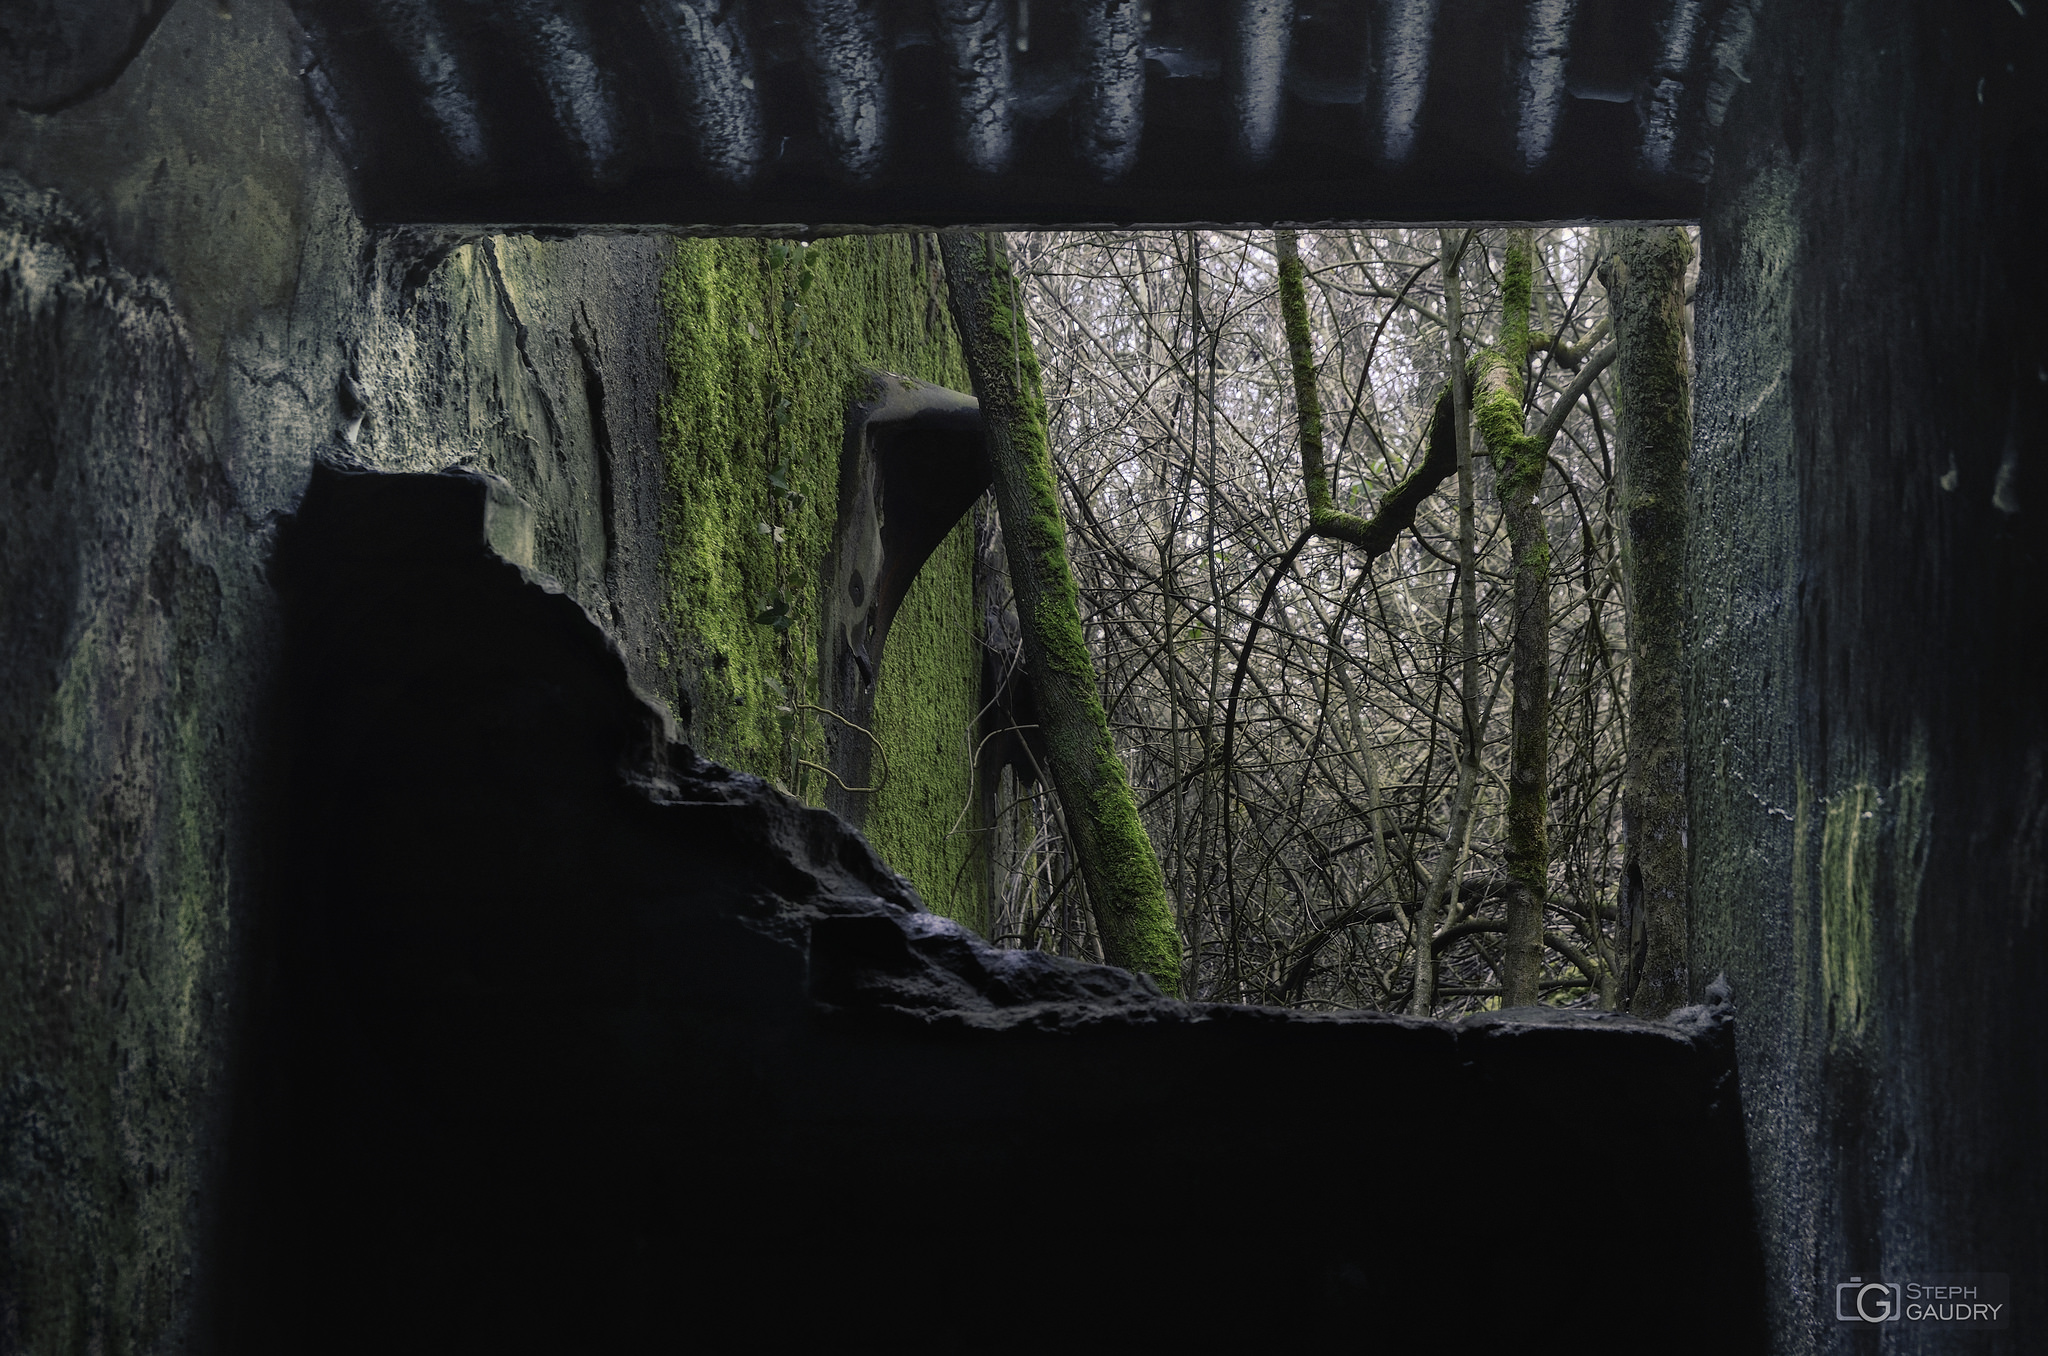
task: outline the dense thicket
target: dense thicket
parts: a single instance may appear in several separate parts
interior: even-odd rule
[[[1411,528],[1377,551],[1309,532],[1311,511],[1274,237],[1265,232],[1038,234],[1013,238],[1029,323],[1045,373],[1050,434],[1085,624],[1113,729],[1174,902],[1190,997],[1299,1006],[1405,1008],[1416,986],[1416,916],[1454,838],[1463,703],[1455,479],[1421,500]],[[1533,487],[1548,572],[1548,858],[1538,993],[1552,1002],[1615,1001],[1614,927],[1623,866],[1620,815],[1628,673],[1614,506],[1614,396],[1600,349],[1608,326],[1594,233],[1562,230],[1534,233],[1525,353],[1524,428],[1556,431]],[[1354,230],[1303,234],[1298,238],[1326,493],[1317,522],[1348,513],[1367,520],[1428,457],[1450,409],[1451,344],[1438,233]],[[1450,1014],[1500,1001],[1506,904],[1512,584],[1501,500],[1483,430],[1473,431],[1477,753],[1466,840],[1433,934],[1435,1013]],[[1099,954],[1042,790],[1005,782],[1009,830],[994,837],[997,938],[1092,957]],[[1460,239],[1461,340],[1479,370],[1501,350],[1508,235],[1483,231]]]

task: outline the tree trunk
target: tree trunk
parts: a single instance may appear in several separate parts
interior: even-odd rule
[[[1027,665],[1049,754],[1049,774],[1060,801],[1107,961],[1152,976],[1168,995],[1180,994],[1180,946],[1155,855],[1139,817],[1123,764],[1116,754],[1085,642],[1049,453],[1038,363],[1022,322],[1020,292],[1000,236],[950,233],[941,237],[951,307],[980,406]]]
[[[1610,232],[1612,255],[1603,272],[1616,325],[1619,422],[1616,499],[1624,529],[1621,554],[1629,631],[1629,737],[1622,806],[1626,850],[1620,918],[1625,960],[1624,1003],[1635,1015],[1660,1018],[1688,1001],[1688,874],[1685,743],[1680,643],[1685,611],[1686,480],[1690,433],[1689,363],[1684,332],[1684,289],[1691,244],[1681,228]]]
[[[1289,350],[1304,487],[1309,509],[1309,531],[1317,537],[1342,541],[1364,552],[1367,565],[1391,550],[1402,532],[1412,527],[1421,503],[1457,470],[1457,444],[1449,425],[1454,413],[1452,392],[1448,384],[1439,398],[1427,432],[1425,459],[1390,492],[1370,520],[1338,509],[1326,468],[1322,412],[1311,343],[1303,266],[1299,257],[1297,232],[1283,228],[1275,231],[1275,251],[1279,261],[1279,292]]]
[[[1442,238],[1443,267],[1452,377],[1450,389],[1458,482],[1458,577],[1460,624],[1460,690],[1463,736],[1460,745],[1458,785],[1445,844],[1416,916],[1414,941],[1414,980],[1408,1009],[1412,1015],[1431,1016],[1434,1004],[1436,933],[1441,907],[1460,876],[1476,793],[1480,754],[1477,564],[1468,367],[1462,333],[1461,299],[1458,272],[1463,251],[1472,236],[1469,231],[1457,242],[1446,231]]]
[[[1512,553],[1512,692],[1510,772],[1505,858],[1509,883],[1501,980],[1503,1008],[1536,1004],[1542,972],[1543,918],[1548,882],[1548,732],[1550,685],[1550,546],[1539,500],[1548,442],[1528,433],[1524,414],[1532,259],[1530,233],[1526,229],[1511,232],[1503,281],[1503,314],[1499,343],[1482,358],[1474,415],[1489,448]]]

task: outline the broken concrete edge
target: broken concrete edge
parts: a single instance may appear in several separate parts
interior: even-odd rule
[[[531,513],[501,478],[461,463],[434,473],[386,473],[323,456],[291,532],[285,570],[303,569],[307,550],[322,552],[340,584],[353,572],[466,557],[501,568],[504,586],[527,593],[616,689],[623,725],[634,731],[615,764],[619,787],[657,815],[724,810],[727,841],[752,846],[798,867],[729,921],[801,954],[813,1016],[830,1024],[876,1023],[902,1031],[1076,1033],[1107,1027],[1376,1027],[1439,1031],[1469,1063],[1503,1042],[1546,1038],[1550,1032],[1606,1031],[1620,1038],[1682,1045],[1732,1066],[1733,1005],[1724,982],[1710,992],[1710,1002],[1655,1023],[1612,1012],[1534,1008],[1476,1014],[1454,1022],[1375,1012],[1317,1012],[1167,999],[1148,976],[1028,950],[997,948],[963,925],[930,911],[913,886],[884,862],[857,829],[829,810],[805,804],[758,777],[705,760],[677,738],[665,707],[632,685],[623,650],[604,625],[551,578],[530,568]]]

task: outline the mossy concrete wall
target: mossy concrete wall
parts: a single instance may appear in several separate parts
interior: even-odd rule
[[[642,686],[669,698],[657,406],[668,384],[659,318],[668,242],[631,236],[572,240],[371,232],[353,212],[345,176],[346,138],[309,113],[302,34],[284,4],[173,5],[153,32],[139,21],[132,60],[95,50],[85,96],[58,112],[31,114],[0,100],[0,845],[0,1351],[202,1350],[222,1234],[214,1214],[218,1167],[235,1146],[237,1067],[266,1002],[264,948],[274,920],[294,902],[278,845],[289,830],[272,555],[280,525],[296,509],[316,453],[387,469],[434,469],[462,460],[504,476],[537,511],[532,561],[609,627]]]
[[[766,677],[782,675],[798,699],[814,692],[808,596],[831,505],[844,401],[862,364],[964,385],[928,255],[909,239],[829,241],[811,251],[813,282],[800,311],[779,309],[797,274],[759,244],[623,235],[561,239],[368,229],[353,210],[345,177],[350,133],[311,112],[304,37],[283,3],[173,5],[154,30],[138,15],[132,57],[94,45],[70,107],[37,115],[0,101],[0,891],[0,1350],[126,1352],[200,1347],[222,1235],[212,1205],[218,1164],[235,1152],[238,1061],[267,1004],[266,940],[293,898],[287,873],[278,598],[269,574],[279,525],[296,510],[316,455],[390,471],[472,465],[502,477],[536,510],[530,562],[606,625],[642,689],[663,699],[697,746],[771,778],[790,776]],[[976,917],[967,834],[947,835],[968,792],[966,738],[978,669],[967,536],[956,533],[904,611],[877,724],[893,768],[869,822],[895,863],[945,908]],[[761,534],[770,453],[786,456],[805,504],[781,515],[782,545]],[[781,568],[796,621],[785,635],[748,620]],[[791,403],[771,431],[771,392]]]
[[[229,1088],[247,1003],[259,900],[273,884],[279,771],[271,703],[278,621],[265,569],[279,518],[293,508],[327,420],[370,244],[350,213],[337,162],[305,114],[295,28],[282,6],[176,6],[110,88],[58,114],[25,114],[0,99],[0,1170],[0,1350],[44,1352],[188,1350],[206,1297],[214,1168],[227,1148]]]
[[[943,295],[935,248],[918,236],[865,236],[794,245],[762,240],[675,241],[662,289],[670,384],[660,412],[667,484],[663,566],[679,705],[690,713],[686,734],[703,755],[778,782],[813,803],[823,803],[826,783],[818,657],[820,564],[831,543],[847,410],[867,394],[870,369],[890,371],[964,390],[968,383]],[[964,519],[927,563],[897,616],[877,680],[874,736],[882,752],[863,827],[879,851],[941,911],[978,926],[985,898],[969,775],[981,672],[971,523]]]

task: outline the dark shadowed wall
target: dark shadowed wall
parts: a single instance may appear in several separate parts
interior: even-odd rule
[[[2048,714],[2039,661],[2048,612],[2043,584],[2048,347],[2037,203],[2048,178],[2046,16],[2034,5],[1899,3],[1769,6],[1723,138],[1702,231],[1692,549],[1691,720],[1696,983],[1726,968],[1740,1003],[1743,1083],[1780,1351],[1868,1350],[1832,1316],[1833,1286],[1851,1276],[2009,1272],[2018,1328],[2006,1334],[1894,1335],[1895,1350],[2039,1349],[2047,1323],[2048,1051],[2026,1032],[2048,989]]]
[[[774,700],[759,682],[781,648],[798,698],[815,695],[808,631],[791,646],[748,619],[777,572],[764,536],[770,459],[804,463],[805,514],[787,516],[787,575],[808,628],[819,543],[829,536],[843,411],[873,364],[965,384],[935,288],[935,255],[908,237],[834,242],[818,250],[805,314],[780,311],[796,280],[755,240],[676,242],[656,234],[548,238],[365,227],[350,197],[348,152],[308,99],[305,37],[284,5],[210,6],[106,6],[107,34],[51,14],[12,27],[0,67],[0,843],[0,1351],[180,1349],[207,1300],[215,1175],[232,1142],[230,1107],[267,939],[292,906],[279,878],[288,828],[273,549],[318,456],[391,472],[469,465],[502,477],[535,514],[515,553],[589,611],[621,645],[629,674],[701,748],[766,776],[782,773]],[[900,689],[881,717],[905,771],[877,808],[877,839],[940,900],[971,914],[979,881],[950,825],[968,796],[964,732],[977,704],[970,540],[958,532],[943,553],[947,589],[914,589],[892,665]],[[793,405],[779,434],[767,417],[779,397]]]
[[[106,23],[134,22],[134,44],[56,41],[35,91],[9,65],[0,154],[0,1351],[182,1351],[208,1302],[216,1174],[230,1143],[226,1113],[257,973],[250,963],[276,913],[284,753],[277,734],[278,602],[268,574],[279,522],[297,507],[317,448],[392,468],[437,467],[465,457],[506,477],[538,510],[533,559],[624,638],[636,678],[672,699],[659,658],[656,407],[666,375],[656,317],[666,242],[627,238],[554,241],[371,235],[354,215],[341,162],[305,101],[302,37],[283,5],[187,5],[107,8]],[[9,8],[10,61],[23,60],[42,29]]]

